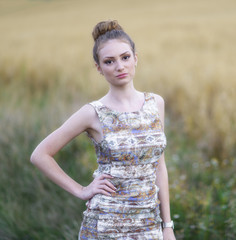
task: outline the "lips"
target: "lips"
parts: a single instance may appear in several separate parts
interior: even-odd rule
[[[124,74],[120,74],[116,76],[117,78],[121,79],[127,77],[129,75],[126,73],[122,73]]]

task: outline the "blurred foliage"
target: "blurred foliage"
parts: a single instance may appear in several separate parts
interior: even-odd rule
[[[81,1],[38,1],[0,1],[0,133],[0,240],[76,239],[85,206],[84,202],[70,195],[49,181],[33,166],[29,163],[30,154],[39,142],[84,104],[99,97],[107,91],[107,84],[97,73],[92,61],[92,44],[91,30],[98,21],[106,19],[117,19],[136,42],[139,60],[135,82],[136,87],[144,91],[153,91],[163,96],[166,102],[166,131],[168,142],[166,157],[169,174],[172,216],[175,221],[177,239],[236,239],[236,178],[234,172],[236,165],[236,113],[234,104],[236,93],[236,73],[235,68],[236,42],[236,27],[235,0],[198,1],[188,0],[158,1],[120,1],[116,3],[116,8],[108,1],[102,0],[97,3]],[[56,156],[57,161],[68,174],[83,185],[89,184],[96,162],[93,146],[86,136],[80,136],[65,147]]]

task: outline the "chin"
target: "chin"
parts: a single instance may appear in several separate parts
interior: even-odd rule
[[[113,85],[119,86],[126,85],[132,82],[132,79],[125,78],[123,79],[119,79],[119,81],[115,81]]]

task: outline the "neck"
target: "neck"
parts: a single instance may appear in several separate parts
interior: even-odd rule
[[[118,102],[122,103],[123,102],[131,101],[136,95],[137,97],[138,92],[134,87],[133,82],[131,82],[131,83],[125,86],[119,87],[114,86],[110,86],[110,88],[107,94],[107,97],[112,100]]]

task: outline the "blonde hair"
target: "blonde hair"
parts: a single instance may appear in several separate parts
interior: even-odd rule
[[[135,54],[135,45],[134,43],[129,36],[118,23],[119,22],[115,20],[112,20],[108,21],[103,21],[98,23],[94,28],[92,34],[94,40],[93,55],[94,60],[99,66],[99,58],[98,54],[99,50],[99,47],[107,41],[110,40],[114,39],[118,39],[122,40],[126,42],[130,45],[133,54]]]

